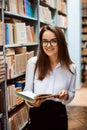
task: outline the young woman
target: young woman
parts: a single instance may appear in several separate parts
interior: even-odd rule
[[[33,92],[37,94],[54,94],[59,95],[53,98],[45,100],[45,99],[38,100],[37,99],[35,103],[32,103],[28,102],[30,109],[30,114],[29,112],[30,120],[30,126],[29,130],[51,130],[49,129],[58,130],[68,130],[68,119],[67,115],[66,106],[65,105],[71,102],[75,95],[75,90],[76,72],[76,68],[74,64],[71,60],[69,55],[67,45],[63,31],[58,27],[56,26],[47,25],[41,28],[39,39],[40,37],[39,51],[37,57],[32,57],[34,58],[29,59],[27,66],[26,73],[26,78],[25,91],[28,90]]]

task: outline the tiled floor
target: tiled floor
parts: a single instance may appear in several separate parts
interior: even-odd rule
[[[68,118],[69,118],[68,121],[69,121],[68,125],[69,123],[68,128],[69,126],[68,130],[87,130],[87,82],[81,89],[76,91],[76,95],[73,101],[74,102],[72,102],[67,106]]]

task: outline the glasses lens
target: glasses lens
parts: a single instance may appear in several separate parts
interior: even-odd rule
[[[43,40],[42,42],[42,46],[47,46],[48,42],[49,41]]]
[[[55,39],[57,38],[53,39],[50,41],[52,46],[55,46],[57,43],[57,39]]]

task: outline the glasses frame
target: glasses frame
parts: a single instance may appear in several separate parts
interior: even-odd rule
[[[50,43],[50,46],[56,46],[58,41],[57,42],[57,38],[54,38],[49,41],[47,39],[43,39],[42,42],[42,46],[44,47],[48,46],[48,43]]]

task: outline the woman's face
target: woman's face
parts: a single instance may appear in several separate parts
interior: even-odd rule
[[[45,53],[46,54],[50,57],[54,57],[58,55],[58,48],[57,39],[54,33],[48,30],[44,32],[42,36],[42,46]]]

